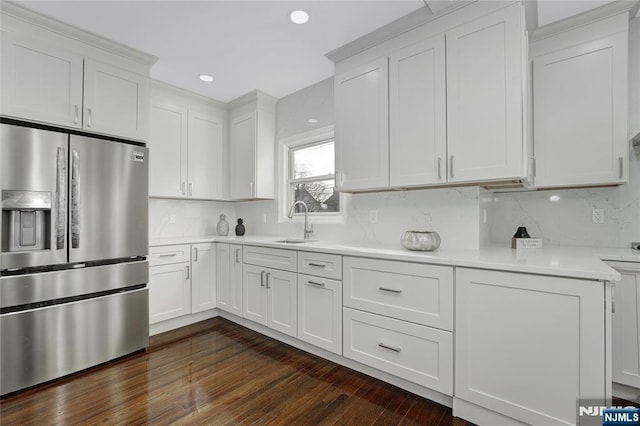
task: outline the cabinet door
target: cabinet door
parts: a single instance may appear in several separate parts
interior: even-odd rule
[[[309,343],[338,354],[342,356],[342,285],[339,281],[298,274],[298,338]]]
[[[635,271],[620,269],[622,280],[615,283],[614,289],[615,311],[612,315],[613,343],[613,382],[640,388],[640,314],[640,269],[639,265]]]
[[[577,424],[576,400],[580,398],[604,398],[606,383],[604,282],[461,268],[456,268],[455,392],[458,398],[529,424]]]
[[[404,48],[389,56],[389,80],[390,182],[390,186],[416,186],[446,182],[446,90],[445,67],[445,37],[441,35]]]
[[[265,278],[266,272],[265,268],[244,264],[243,267],[243,317],[267,326],[267,290],[265,284]]]
[[[178,263],[166,265],[149,267],[149,302],[150,324],[182,316],[191,313],[191,300],[190,267],[189,263]]]
[[[149,144],[149,195],[157,197],[173,197],[178,198],[186,196],[187,167],[187,112],[185,108],[167,105],[151,105],[151,119]]]
[[[84,101],[83,128],[93,131],[128,138],[142,140],[147,140],[148,114],[148,78],[144,76],[107,64],[92,60],[86,59],[84,65]]]
[[[388,58],[384,57],[373,62],[341,74],[335,77],[335,106],[336,186],[341,190],[359,190],[389,187],[389,146],[388,123]]]
[[[69,127],[81,128],[82,123],[82,93],[83,57],[64,51],[50,48],[44,44],[20,39],[2,31],[1,76],[1,89],[2,93],[1,112],[4,115]]]
[[[521,7],[519,3],[446,32],[447,54],[447,96],[448,182],[498,180],[521,177],[523,170],[523,88],[522,77],[524,62],[522,45],[524,33],[521,17]]]
[[[204,243],[202,244],[196,244],[192,245],[192,302],[191,306],[192,314],[217,307],[216,306],[216,264],[215,243]]]
[[[627,182],[628,172],[627,113],[627,33],[619,33],[603,39],[592,41],[534,58],[534,117],[536,164],[536,186],[541,187],[580,185],[595,185]]]
[[[229,280],[231,287],[231,293],[230,312],[231,312],[239,316],[243,315],[242,303],[243,299],[243,270],[242,255],[243,245],[230,244],[230,255]]]
[[[217,305],[219,309],[229,312],[231,312],[232,298],[232,284],[230,278],[230,262],[231,264],[230,247],[228,243],[216,243],[217,272],[216,273],[217,277],[216,281],[217,291]]]
[[[230,186],[230,199],[249,199],[255,197],[256,161],[256,132],[257,116],[256,111],[230,119],[230,168],[229,172]]]
[[[268,269],[265,276],[265,283],[268,293],[268,316],[267,325],[271,328],[291,336],[296,337],[297,333],[297,274],[289,272]]]
[[[188,116],[188,196],[203,199],[221,199],[223,195],[223,175],[225,168],[223,145],[224,118],[204,114],[190,110]]]

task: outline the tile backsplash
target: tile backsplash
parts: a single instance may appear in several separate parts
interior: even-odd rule
[[[160,199],[151,198],[149,202],[149,236],[151,240],[158,238],[181,237],[212,235],[216,235],[216,228],[220,214],[224,213],[230,226],[230,234],[232,234],[236,222],[235,203],[191,200]]]

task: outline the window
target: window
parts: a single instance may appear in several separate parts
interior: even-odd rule
[[[308,207],[309,212],[315,214],[326,214],[331,213],[335,214],[340,212],[340,193],[334,192],[335,180],[334,151],[334,139],[327,139],[305,144],[289,146],[288,183],[288,198],[290,205],[297,201],[303,201]],[[296,206],[296,213],[302,213],[305,209],[301,206]]]

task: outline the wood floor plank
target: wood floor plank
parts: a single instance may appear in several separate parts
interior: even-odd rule
[[[213,319],[151,337],[150,349],[4,398],[0,401],[0,425],[83,424],[163,425],[168,424],[199,425],[278,425],[283,424],[306,425],[364,424],[389,425],[445,425],[468,426],[466,421],[452,417],[450,409],[365,375],[296,349],[220,318]]]

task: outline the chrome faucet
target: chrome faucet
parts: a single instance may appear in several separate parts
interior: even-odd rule
[[[313,232],[313,225],[308,223],[308,207],[305,202],[301,201],[296,201],[291,207],[288,214],[288,218],[292,219],[296,205],[300,205],[304,206],[304,239],[309,239],[309,235]]]

